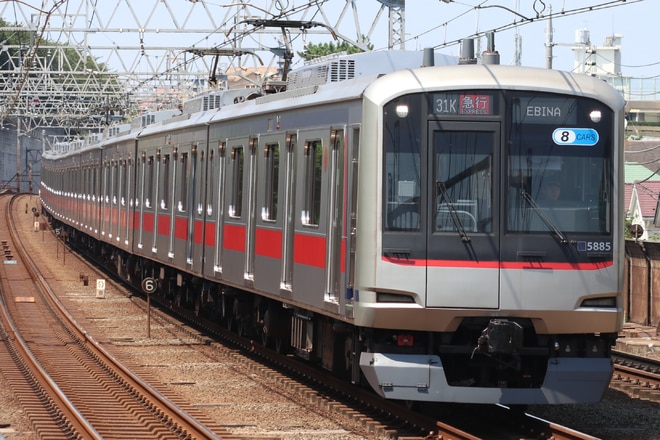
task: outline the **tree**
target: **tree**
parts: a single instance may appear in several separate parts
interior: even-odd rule
[[[305,46],[305,50],[301,52],[297,52],[298,56],[299,56],[307,61],[324,56],[336,53],[346,52],[348,54],[359,53],[364,51],[363,49],[344,41],[343,41],[336,44],[332,42],[328,43],[321,43],[319,44],[309,43]],[[373,44],[367,43],[368,50],[373,50]],[[362,37],[364,42],[366,42],[366,38]]]

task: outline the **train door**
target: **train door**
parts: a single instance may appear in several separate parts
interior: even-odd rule
[[[145,213],[146,191],[146,184],[147,166],[146,153],[142,151],[142,156],[137,159],[137,176],[136,199],[137,229],[137,234],[134,238],[134,243],[137,248],[136,252],[140,253],[140,251],[143,247],[144,239],[145,221],[144,223]]]
[[[151,255],[155,248],[156,244],[156,209],[158,194],[158,187],[157,182],[159,165],[158,160],[159,156],[156,150],[152,149],[143,152],[143,161],[141,181],[141,193],[139,230],[139,234],[137,246],[141,253],[145,255]]]
[[[206,164],[206,146],[203,144],[193,144],[191,156],[190,184],[188,189],[189,209],[189,221],[188,242],[186,252],[186,259],[191,268],[194,273],[201,273],[203,268],[203,249],[204,231],[203,227],[206,215],[203,203],[205,199],[205,194],[204,175]]]
[[[123,242],[124,247],[128,246],[130,237],[130,231],[132,227],[131,217],[132,205],[131,201],[133,196],[131,192],[133,188],[132,182],[134,178],[133,173],[133,162],[130,153],[127,158],[122,161],[122,175],[120,193],[120,209],[123,210],[123,215],[120,221],[120,225],[123,230],[123,234],[120,231],[120,236],[123,235]]]
[[[499,160],[500,124],[496,122],[466,122],[432,121],[428,131],[428,154],[427,169],[429,186],[426,197],[427,229],[427,307],[499,308],[499,221],[498,192],[494,190],[498,181],[499,171],[497,164]],[[479,276],[475,277],[472,268],[480,267]]]
[[[225,199],[226,209],[224,213],[222,240],[222,276],[224,280],[243,285],[246,277],[246,247],[248,230],[246,226],[249,209],[247,205],[246,186],[246,175],[248,175],[249,157],[248,138],[234,139],[227,142],[226,186],[221,190],[225,191]]]
[[[102,205],[102,236],[103,240],[107,241],[112,233],[111,224],[111,217],[112,213],[110,197],[111,197],[112,177],[112,169],[110,159],[105,159],[103,166],[103,182]]]
[[[248,144],[248,155],[247,193],[247,203],[246,236],[245,265],[244,274],[245,280],[251,283],[254,281],[255,261],[255,246],[256,224],[256,201],[257,197],[256,192],[257,170],[257,150],[258,142],[257,138],[250,138]]]
[[[283,263],[281,269],[281,280],[280,287],[281,291],[288,292],[292,292],[293,274],[293,248],[295,225],[295,193],[296,177],[295,158],[297,139],[297,134],[292,134],[287,136],[286,143],[285,186],[284,203],[285,215],[283,245],[284,248],[282,253]]]
[[[329,190],[329,217],[326,250],[326,259],[328,268],[326,272],[326,301],[335,304],[339,304],[341,288],[341,244],[343,239],[344,187],[344,163],[345,145],[344,130],[333,130],[330,139]]]
[[[280,176],[285,158],[284,134],[272,134],[259,136],[259,145],[256,151],[259,173],[256,177],[256,186],[257,214],[255,219],[254,264],[254,287],[259,290],[279,294],[282,261],[283,239],[283,218],[286,212],[282,200],[285,198],[281,195],[284,189]]]
[[[207,179],[211,186],[207,189],[207,219],[213,223],[213,240],[211,241],[213,252],[212,258],[208,258],[207,264],[213,264],[206,271],[214,276],[221,276],[223,271],[222,267],[224,219],[225,195],[225,184],[226,162],[225,157],[226,143],[220,140],[216,151],[209,149],[209,155],[207,175]]]
[[[316,307],[325,307],[328,298],[327,291],[328,270],[327,253],[327,238],[329,220],[328,201],[328,172],[330,148],[328,130],[316,130],[300,133],[301,148],[297,152],[297,175],[299,180],[296,184],[296,228],[293,244],[293,253],[294,269],[293,274],[294,298]]]

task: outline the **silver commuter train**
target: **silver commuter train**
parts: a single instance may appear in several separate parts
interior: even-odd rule
[[[527,405],[599,401],[613,373],[609,350],[622,326],[623,254],[623,147],[624,101],[619,93],[596,78],[558,71],[493,65],[457,65],[446,56],[433,66],[422,67],[422,53],[382,52],[339,57],[291,73],[286,92],[257,96],[254,89],[207,96],[200,111],[171,118],[114,137],[56,148],[43,154],[41,201],[52,221],[69,229],[69,237],[106,259],[120,275],[138,284],[147,276],[157,279],[160,295],[203,320],[218,321],[317,363],[356,383],[367,383],[379,394],[390,399]],[[544,186],[560,184],[562,189],[555,201],[545,197]]]

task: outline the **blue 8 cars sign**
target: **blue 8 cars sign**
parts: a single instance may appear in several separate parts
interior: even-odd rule
[[[552,137],[555,144],[562,145],[591,146],[596,145],[599,139],[598,131],[590,128],[558,128],[553,131]]]

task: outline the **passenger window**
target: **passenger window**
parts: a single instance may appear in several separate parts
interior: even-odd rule
[[[170,193],[170,155],[168,154],[163,156],[162,167],[162,186],[161,184],[162,191],[162,195],[160,205],[161,210],[167,210],[169,205]]]
[[[321,201],[322,157],[323,153],[321,140],[314,140],[305,143],[304,156],[304,196],[301,220],[304,225],[311,226],[318,226],[320,221]]]
[[[228,211],[229,217],[240,218],[242,214],[242,199],[243,181],[244,159],[244,152],[242,146],[232,148],[231,154],[232,168],[232,190],[230,196],[230,202]]]
[[[154,156],[149,156],[147,160],[147,180],[145,184],[146,188],[146,192],[145,199],[144,203],[147,208],[151,208],[152,206],[153,195],[154,179]]]
[[[262,219],[265,221],[275,222],[277,219],[278,200],[279,196],[278,192],[279,170],[279,163],[280,157],[279,144],[275,143],[266,145],[264,151],[266,167],[265,168],[266,179],[265,184],[265,202],[262,211]]]
[[[181,181],[179,185],[179,195],[178,212],[186,212],[188,208],[188,183],[189,185],[188,153],[186,152],[181,154]]]

